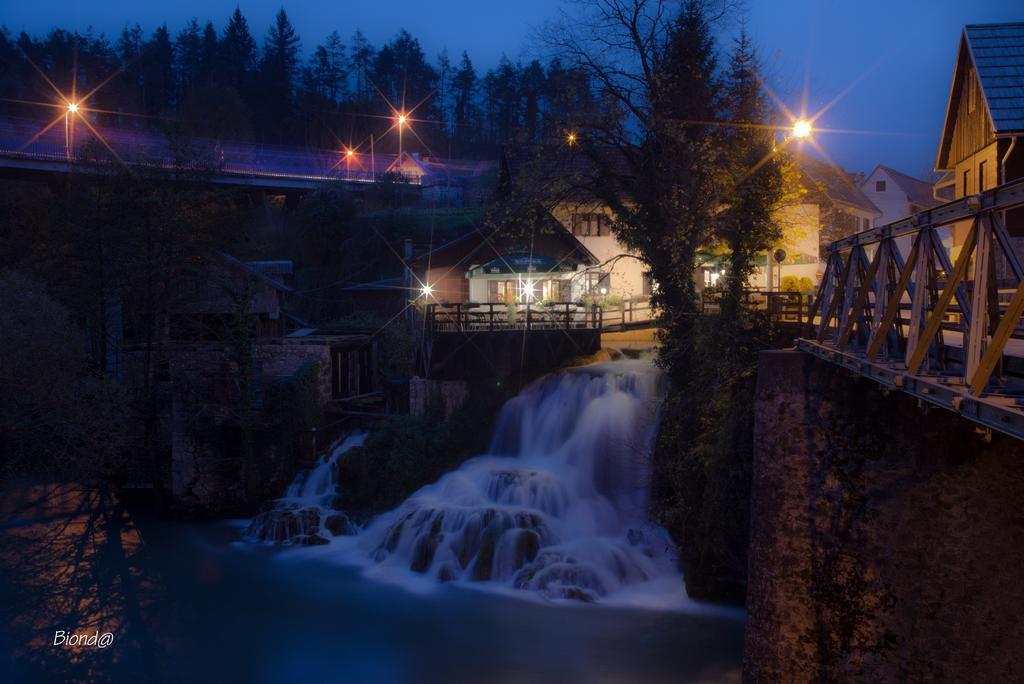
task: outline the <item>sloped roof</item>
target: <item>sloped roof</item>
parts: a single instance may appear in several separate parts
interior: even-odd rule
[[[930,208],[940,203],[933,198],[933,184],[918,179],[883,165],[878,165],[877,169],[884,170],[889,177],[907,195],[909,202],[924,208]]]
[[[518,245],[520,238],[507,235],[506,231],[494,228],[492,223],[485,219],[470,230],[413,258],[410,264],[422,266],[432,258],[458,245],[468,249],[463,259],[480,258],[480,253],[494,252],[493,256],[498,256],[505,250]],[[597,257],[575,236],[544,207],[534,203],[531,207],[534,220],[533,228],[540,233],[545,233],[553,237],[555,241],[562,243],[563,247],[556,256],[574,264],[578,262],[590,265],[599,263]],[[500,209],[492,209],[492,215],[499,214]],[[502,223],[502,218],[496,216],[495,221]]]
[[[844,171],[835,167],[831,164],[821,161],[807,154],[795,154],[794,159],[797,168],[805,178],[810,180],[831,201],[864,211],[876,217],[881,216],[881,212],[859,188],[850,175]]]
[[[950,89],[936,166],[938,170],[948,169],[947,158],[952,139],[955,115],[958,109],[961,85],[972,63],[978,76],[984,101],[996,138],[1024,132],[1024,22],[998,24],[973,24],[965,26],[961,35],[957,61]]]
[[[1024,132],[1024,22],[1000,24],[979,24],[966,26],[964,32],[979,78],[994,128],[996,133]]]

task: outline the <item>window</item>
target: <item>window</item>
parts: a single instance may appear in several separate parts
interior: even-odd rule
[[[550,279],[540,280],[530,280],[519,279],[515,280],[492,280],[488,282],[488,302],[495,303],[514,303],[565,302],[571,300],[571,281]]]
[[[978,169],[978,191],[982,192],[987,189],[986,180],[986,161],[980,161]]]
[[[610,290],[610,274],[604,273],[594,270],[587,273],[586,287],[589,294],[598,295],[607,295]]]
[[[973,72],[968,72],[967,78],[968,104],[968,112],[969,114],[974,112],[977,106],[977,83]]]
[[[875,186],[875,191],[882,193],[886,192],[886,181],[882,180],[883,181],[876,181]]]
[[[862,227],[861,229],[865,231],[870,229],[871,227],[871,219],[867,218],[862,218]]]
[[[653,276],[650,272],[646,272],[643,274],[642,289],[642,296],[651,296],[654,292],[655,286]]]
[[[971,193],[970,180],[969,170],[964,170],[962,176],[962,196],[965,196]]]
[[[578,213],[572,215],[571,221],[572,233],[576,236],[606,236],[611,234],[611,221],[608,215],[601,213]]]

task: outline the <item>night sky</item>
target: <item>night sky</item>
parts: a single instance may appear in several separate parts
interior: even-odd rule
[[[870,171],[878,162],[921,177],[932,168],[962,24],[1024,20],[1024,9],[1014,0],[854,1],[748,0],[748,28],[759,48],[769,84],[789,106],[796,108],[807,77],[811,114],[857,80],[858,84],[818,122],[822,127],[873,131],[874,135],[818,134],[818,139],[836,162],[853,171]],[[387,0],[383,2],[295,0],[284,4],[308,51],[334,29],[347,39],[358,27],[378,46],[404,27],[418,38],[431,59],[446,46],[453,60],[466,49],[480,72],[494,65],[503,53],[513,60],[532,57],[531,33],[559,10],[555,0],[518,0],[507,2],[484,0]],[[172,2],[141,2],[137,0],[17,2],[6,0],[0,21],[11,30],[40,34],[55,26],[83,30],[90,26],[113,37],[128,23],[138,22],[148,31],[165,22],[174,35],[191,16],[213,20],[219,31],[238,4],[260,42],[280,3],[233,0],[176,0]],[[738,23],[721,29],[723,41],[729,41]]]

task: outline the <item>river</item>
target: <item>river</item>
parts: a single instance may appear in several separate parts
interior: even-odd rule
[[[69,484],[7,486],[2,501],[0,610],[4,681],[97,681],[396,682],[702,682],[739,680],[744,624],[741,610],[696,603],[686,598],[670,544],[644,517],[646,463],[636,455],[650,435],[656,376],[639,361],[567,372],[531,387],[502,411],[490,452],[425,488],[354,535],[323,533],[328,543],[310,547],[255,543],[249,521],[191,523],[162,520],[127,510],[105,490]],[[286,505],[318,506],[325,479],[315,472],[301,475],[287,494]],[[56,631],[112,634],[110,647],[52,645]]]

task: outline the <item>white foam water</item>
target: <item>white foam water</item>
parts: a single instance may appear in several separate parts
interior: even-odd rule
[[[567,370],[542,378],[511,400],[500,411],[489,451],[413,494],[397,508],[374,519],[357,536],[333,538],[330,544],[306,551],[336,562],[365,565],[370,576],[421,589],[449,582],[518,595],[666,608],[689,604],[676,561],[676,551],[666,531],[648,521],[650,459],[662,392],[662,375],[650,360],[628,360]],[[320,480],[312,473],[288,493],[295,496],[321,496]]]

